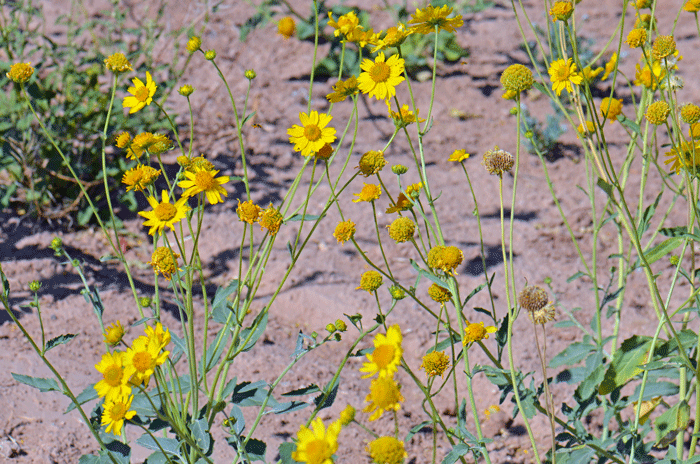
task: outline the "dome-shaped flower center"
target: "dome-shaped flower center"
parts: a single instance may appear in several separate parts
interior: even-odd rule
[[[372,359],[375,364],[381,369],[385,369],[392,361],[394,357],[395,351],[394,346],[385,344],[379,346],[375,348]]]
[[[559,81],[564,81],[569,79],[570,74],[570,70],[568,65],[562,65],[555,70],[555,79]]]
[[[174,218],[177,212],[177,208],[173,205],[169,203],[159,203],[154,209],[155,217],[160,221],[167,222]]]
[[[134,95],[136,99],[140,102],[146,102],[149,96],[149,92],[147,87],[143,86],[137,88]]]
[[[113,387],[117,386],[121,382],[122,376],[122,368],[115,364],[110,366],[103,374],[103,378],[109,385]]]
[[[116,403],[111,407],[109,412],[111,417],[114,421],[122,419],[125,415],[127,411],[126,412],[126,407],[123,403],[119,402],[120,403]]]
[[[195,174],[195,178],[194,183],[202,190],[209,190],[215,187],[217,184],[210,172],[206,171],[200,171]]]
[[[466,330],[466,337],[468,341],[475,341],[482,340],[485,336],[487,332],[484,326],[480,324],[470,324]]]
[[[321,463],[332,456],[332,452],[329,443],[325,440],[317,439],[307,443],[306,448],[307,462],[312,463]]]
[[[392,381],[385,379],[378,379],[373,382],[370,388],[372,401],[381,409],[387,409],[391,406],[397,403],[397,390]]]
[[[376,62],[372,67],[370,71],[370,77],[375,83],[379,83],[386,82],[389,78],[391,74],[391,67],[384,62]]]
[[[152,356],[147,352],[139,352],[134,355],[133,360],[133,364],[137,371],[142,373],[151,367],[152,361]]]
[[[304,136],[307,140],[312,141],[316,141],[320,139],[322,135],[322,131],[317,125],[313,124],[309,124],[304,127]]]

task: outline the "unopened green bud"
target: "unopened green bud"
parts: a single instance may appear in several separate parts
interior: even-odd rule
[[[51,242],[49,246],[54,251],[57,256],[60,256],[62,248],[62,239],[59,237],[55,237]]]
[[[407,167],[403,165],[393,165],[391,169],[394,174],[399,175],[405,174],[408,170],[408,167]]]
[[[679,262],[679,257],[674,255],[672,255],[669,259],[670,263],[675,266],[677,266]]]
[[[516,107],[512,107],[509,112],[510,112],[511,115],[517,115],[518,111],[518,108]]]
[[[335,329],[340,332],[344,332],[347,330],[347,326],[345,322],[343,320],[339,319],[335,321]]]
[[[398,286],[394,285],[389,288],[389,291],[393,299],[398,300],[404,299],[406,295],[404,290]]]
[[[252,80],[256,78],[257,76],[256,72],[252,69],[249,69],[245,71],[244,75],[248,80]]]
[[[209,50],[205,52],[205,59],[211,61],[215,59],[217,55],[215,50]]]
[[[42,285],[41,282],[37,281],[38,280],[34,280],[29,283],[29,288],[32,293],[37,293],[40,289]]]
[[[341,334],[336,332],[334,335],[335,340],[337,341],[341,341],[342,337]]]
[[[314,331],[310,334],[311,337],[315,339],[316,338],[318,337],[318,333]]]
[[[178,91],[182,96],[187,97],[191,95],[194,91],[195,89],[190,85],[186,84],[186,85],[181,86]]]
[[[152,302],[151,298],[147,297],[143,297],[139,300],[139,305],[140,303],[141,307],[150,307],[152,303]]]
[[[333,323],[329,323],[325,328],[328,332],[332,333],[336,331],[336,329]]]

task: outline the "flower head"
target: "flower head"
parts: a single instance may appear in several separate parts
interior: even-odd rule
[[[567,61],[562,59],[552,62],[548,70],[552,84],[552,89],[556,92],[557,96],[560,96],[562,90],[566,89],[569,93],[573,92],[572,84],[579,85],[583,82],[583,77],[581,73],[576,71],[577,66],[570,57]]]
[[[183,197],[190,197],[204,192],[210,204],[216,204],[223,201],[220,195],[227,196],[227,191],[221,186],[229,181],[229,177],[225,176],[215,177],[220,172],[217,170],[211,170],[200,168],[196,168],[193,172],[188,171],[184,172],[186,179],[178,183],[179,187],[186,189],[183,193]]]
[[[302,126],[294,125],[287,131],[290,142],[294,144],[294,150],[300,152],[304,156],[308,156],[317,152],[326,144],[332,143],[336,138],[336,129],[331,127],[326,127],[333,117],[323,113],[320,114],[316,111],[312,111],[308,114],[303,112],[299,115]]]
[[[573,6],[571,2],[567,1],[556,1],[552,7],[549,11],[549,15],[552,17],[552,21],[555,22],[558,20],[563,21],[567,21],[571,16],[573,12]]]
[[[347,36],[352,33],[355,29],[359,27],[359,19],[355,13],[351,11],[346,14],[339,17],[337,22],[333,19],[332,12],[329,11],[328,14],[329,18],[328,25],[334,28],[334,36],[337,37],[341,35]]]
[[[504,150],[499,150],[497,146],[493,149],[486,152],[483,157],[482,164],[491,175],[495,175],[502,177],[503,173],[511,170],[514,165],[515,161],[514,157],[508,152]]]
[[[168,280],[170,280],[173,273],[177,272],[179,268],[177,264],[177,260],[181,256],[178,254],[173,252],[167,247],[162,246],[157,248],[153,253],[151,260],[148,264],[152,265],[153,269],[156,274],[160,273]]]
[[[650,66],[646,63],[642,68],[639,63],[636,66],[636,70],[634,84],[645,87],[655,91],[659,84],[666,76],[666,71],[659,60],[654,60]]]
[[[186,45],[186,49],[188,53],[192,54],[201,49],[201,38],[197,36],[193,36],[188,39],[188,41]]]
[[[696,12],[700,11],[700,0],[688,0],[683,7],[684,11],[696,13]]]
[[[447,18],[452,12],[452,8],[446,5],[437,8],[429,5],[422,10],[417,9],[409,21],[412,33],[428,34],[437,30],[444,30],[448,32],[455,32],[455,28],[461,27],[463,24],[462,16],[458,15],[452,18]]]
[[[355,95],[359,92],[358,82],[356,76],[351,76],[345,80],[339,80],[333,87],[333,93],[328,94],[326,97],[329,102],[334,103],[344,101],[347,97]]]
[[[534,312],[544,307],[548,303],[549,299],[547,292],[540,286],[533,285],[531,286],[527,286],[518,294],[518,302],[522,308],[526,309],[529,312]]]
[[[9,79],[16,83],[23,84],[27,82],[30,79],[34,72],[34,68],[32,67],[30,62],[26,63],[16,63],[11,66],[10,71],[6,75]]]
[[[470,154],[465,152],[467,151],[463,149],[458,149],[460,150],[456,150],[449,156],[448,161],[458,162],[462,162],[470,157]]]
[[[395,213],[395,212],[408,210],[412,208],[412,204],[406,195],[402,191],[399,195],[394,205],[387,208],[386,213],[389,214]]]
[[[613,53],[611,57],[605,65],[605,71],[602,77],[601,76],[601,80],[606,80],[612,72],[616,69],[618,61],[618,55],[617,53]]]
[[[442,351],[433,351],[423,356],[420,368],[425,370],[427,375],[430,377],[438,376],[438,375],[442,376],[446,369],[449,367],[450,363],[449,357]]]
[[[384,153],[381,151],[369,151],[363,154],[359,162],[358,168],[362,176],[367,177],[378,173],[387,163],[384,157]]]
[[[237,214],[241,221],[246,222],[251,225],[259,220],[261,212],[260,206],[256,205],[250,200],[246,201],[242,203],[238,199]]]
[[[368,362],[364,363],[360,371],[364,373],[363,378],[373,377],[376,373],[379,377],[392,377],[397,370],[400,363],[403,352],[402,343],[403,339],[399,325],[392,325],[387,330],[386,335],[379,333],[374,337],[374,351],[366,355]]]
[[[136,411],[130,410],[133,399],[133,396],[126,395],[122,397],[114,398],[106,400],[103,405],[103,412],[101,422],[102,427],[103,426],[107,425],[106,432],[121,436],[124,421],[132,419],[136,415]]]
[[[596,132],[596,128],[595,124],[591,121],[586,121],[584,127],[584,123],[578,125],[577,130],[581,135],[587,135],[592,134]]]
[[[129,377],[125,375],[124,368],[124,352],[116,351],[113,353],[104,353],[100,362],[94,366],[102,375],[102,379],[93,386],[100,397],[105,397],[108,399],[117,398],[131,394],[131,388],[128,384]]]
[[[372,54],[390,47],[399,47],[404,41],[413,31],[407,28],[402,22],[397,26],[393,26],[386,30],[384,37],[378,40],[375,47],[371,50]]]
[[[657,125],[663,124],[669,116],[670,112],[670,108],[667,102],[663,101],[656,101],[649,105],[645,114],[646,119],[652,124]]]
[[[436,302],[441,304],[449,301],[452,297],[452,293],[448,290],[434,283],[428,288],[428,293],[431,299]]]
[[[281,213],[270,203],[269,207],[262,211],[258,220],[261,227],[261,230],[266,229],[268,230],[271,236],[275,236],[283,222],[283,217]]]
[[[673,54],[676,50],[676,42],[671,35],[662,36],[657,36],[653,43],[652,48],[652,55],[656,60],[660,60],[669,56]]]
[[[427,265],[433,269],[439,269],[447,274],[452,275],[456,274],[456,268],[463,262],[463,252],[456,247],[452,246],[439,246],[439,245],[430,249],[427,256]]]
[[[355,290],[359,289],[367,291],[371,293],[375,291],[382,285],[383,279],[380,273],[376,271],[366,271],[361,277],[360,287],[359,285]]]
[[[278,23],[278,34],[282,35],[286,40],[290,38],[295,34],[296,30],[296,25],[294,19],[288,16],[281,19]]]
[[[125,172],[122,178],[122,183],[127,184],[127,191],[133,190],[142,191],[154,182],[160,175],[161,171],[151,167],[151,166],[139,164],[135,167]]]
[[[116,74],[128,71],[133,71],[131,64],[129,62],[123,53],[114,53],[104,60],[105,66],[111,71]]]
[[[116,346],[122,339],[125,333],[125,328],[121,325],[120,321],[115,321],[117,322],[113,323],[105,329],[104,338],[105,342],[112,346]]]
[[[664,162],[666,164],[671,164],[670,169],[678,174],[680,174],[681,169],[684,168],[692,174],[696,175],[700,170],[700,138],[693,137],[693,142],[687,142],[683,141],[680,145],[674,145],[671,150],[665,154],[667,158]],[[691,135],[695,135],[694,131]]]
[[[556,311],[554,305],[550,302],[542,308],[536,311],[528,313],[529,318],[533,323],[538,325],[542,325],[555,319]]]
[[[129,114],[132,114],[151,104],[152,100],[157,88],[149,72],[146,72],[146,83],[144,84],[140,79],[136,78],[132,79],[133,87],[130,87],[126,90],[132,95],[124,98],[123,103],[123,108],[130,108]]]
[[[462,342],[463,346],[466,346],[467,344],[489,338],[489,334],[497,331],[496,327],[492,326],[487,326],[485,327],[483,322],[478,323],[468,323],[465,329],[465,333]]]
[[[212,163],[202,156],[198,156],[190,159],[186,156],[182,155],[177,157],[177,161],[182,167],[186,171],[191,172],[195,172],[197,169],[214,170],[214,166]]]
[[[195,90],[193,86],[188,84],[185,84],[178,89],[178,93],[183,96],[185,97],[189,97],[194,91]]]
[[[338,224],[335,229],[333,235],[337,240],[338,243],[343,243],[353,238],[356,230],[354,221],[346,220],[348,221],[343,221]]]
[[[141,384],[148,385],[151,376],[154,372],[156,367],[164,363],[169,355],[169,351],[162,351],[162,346],[158,339],[154,337],[140,336],[133,342],[131,347],[126,352],[124,362],[124,374],[132,384],[137,385]]]
[[[694,124],[700,121],[700,107],[692,103],[688,103],[683,105],[680,110],[680,114],[681,120],[685,123],[690,124]]]
[[[346,426],[354,420],[356,412],[356,409],[352,406],[348,404],[341,413],[339,419],[340,423],[344,426]]]
[[[369,443],[366,450],[375,464],[402,464],[406,458],[407,454],[404,447],[404,443],[392,436],[384,436],[376,439]]]
[[[159,346],[162,351],[171,341],[171,337],[169,329],[163,327],[159,321],[154,328],[147,325],[143,328],[146,336],[149,340],[154,340]]]
[[[363,71],[358,78],[358,86],[360,91],[378,99],[387,99],[396,95],[395,87],[399,84],[404,81],[403,73],[404,69],[404,59],[400,58],[398,54],[390,56],[386,62],[384,53],[380,52],[374,61],[365,57],[360,66]]]
[[[153,209],[152,211],[137,213],[148,220],[144,222],[144,226],[149,227],[149,235],[154,235],[157,231],[160,235],[166,226],[174,231],[174,224],[185,218],[189,207],[186,205],[187,197],[182,197],[173,204],[170,203],[167,190],[162,189],[162,198],[160,202],[154,197],[147,197],[147,201]]]
[[[635,21],[634,28],[642,28],[647,30],[651,29],[652,30],[656,30],[656,18],[655,18],[649,14],[641,14],[643,15],[638,15]]]
[[[646,43],[647,37],[647,33],[646,29],[641,28],[637,28],[631,30],[628,34],[626,42],[631,48],[637,48],[642,47]]]
[[[518,93],[528,90],[531,88],[534,82],[532,71],[528,68],[521,64],[514,64],[506,68],[501,75],[500,81],[506,91],[512,91]]]
[[[604,120],[608,120],[612,123],[616,121],[618,116],[622,114],[622,99],[618,99],[607,97],[602,99],[600,106],[600,112]]]
[[[379,419],[385,411],[392,410],[397,412],[400,408],[400,403],[404,401],[404,397],[401,395],[399,386],[392,377],[383,376],[372,380],[370,387],[370,392],[364,400],[369,403],[362,411],[371,414],[368,420],[373,421]]]
[[[360,193],[353,195],[359,197],[355,199],[354,198],[353,202],[360,202],[364,201],[367,202],[371,202],[377,199],[381,196],[381,189],[378,185],[370,184],[365,183]]]
[[[295,461],[302,462],[309,464],[333,464],[332,456],[338,450],[338,437],[342,427],[340,421],[335,421],[326,429],[321,418],[317,416],[311,423],[311,430],[303,424],[297,434],[296,450],[291,455]]]
[[[415,224],[409,217],[397,217],[388,227],[389,236],[397,242],[395,243],[402,243],[411,240],[415,232]]]

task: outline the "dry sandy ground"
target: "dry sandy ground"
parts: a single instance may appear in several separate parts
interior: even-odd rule
[[[465,16],[465,25],[457,31],[458,42],[472,53],[464,62],[440,67],[434,111],[435,125],[426,138],[426,157],[433,190],[441,193],[437,207],[446,238],[466,254],[458,279],[465,292],[484,282],[474,206],[461,170],[446,159],[453,150],[463,148],[474,155],[467,162],[483,218],[488,273],[496,273],[494,300],[500,315],[505,311],[499,241],[497,178],[488,176],[479,163],[483,152],[496,146],[515,152],[515,117],[508,112],[513,104],[500,98],[499,73],[510,63],[527,59],[518,46],[520,38],[509,3],[498,0],[493,8]],[[251,13],[250,6],[222,6],[203,35],[204,47],[218,50],[218,60],[238,96],[244,93],[243,70],[253,68],[258,72],[250,98],[261,129],[246,129],[255,203],[279,202],[302,162],[287,140],[286,131],[306,107],[306,73],[310,65],[312,44],[278,36],[272,24],[253,32],[245,44],[238,41],[238,27]],[[259,344],[236,363],[230,375],[243,380],[272,380],[289,361],[298,330],[322,332],[325,325],[347,313],[374,316],[374,302],[366,293],[354,290],[366,265],[348,244],[338,246],[331,234],[338,218],[331,213],[317,230],[295,272],[271,308],[268,330]],[[36,278],[43,282],[41,300],[49,337],[68,332],[79,334],[69,345],[53,350],[49,356],[76,392],[100,378],[93,366],[104,352],[99,329],[82,294],[78,274],[55,259],[47,247],[55,233],[3,211],[0,231],[3,266],[13,290],[12,301],[31,333],[39,332],[36,315],[19,307],[29,301],[28,283]],[[12,463],[76,463],[79,456],[97,448],[76,413],[63,414],[69,400],[55,393],[40,393],[13,380],[11,372],[44,377],[47,373],[15,326],[0,316],[0,461]],[[582,281],[566,282],[581,266],[547,189],[539,159],[526,153],[522,158],[516,210],[515,263],[518,282],[542,283],[548,276],[563,308],[582,308],[578,316],[585,325],[593,314],[591,289]],[[227,175],[241,175],[240,155],[224,88],[201,58],[184,79],[198,88],[194,98],[198,126],[195,150],[205,153]],[[99,257],[106,252],[105,241],[97,230],[85,230],[59,234],[68,250],[85,264],[89,282],[100,290],[106,308],[105,321],[135,322],[137,316],[123,270],[117,266],[100,264]],[[224,285],[237,276],[237,249],[241,227],[234,212],[242,187],[230,184],[226,202],[206,209],[201,253],[211,285]],[[585,249],[592,249],[587,199],[575,185],[585,185],[585,171],[576,139],[570,129],[562,138],[559,156],[547,165],[563,207]],[[505,401],[503,411],[484,421],[486,436],[492,438],[493,462],[530,462],[526,435],[519,419],[510,420],[510,401]],[[432,340],[433,320],[407,299],[398,305],[389,322],[402,325],[406,362],[416,370]],[[288,374],[279,391],[328,382],[350,342],[345,339],[310,354]],[[351,162],[355,166],[360,154],[383,144],[392,129],[383,103],[369,100],[360,107],[362,133]],[[133,218],[125,222],[129,231],[127,260],[133,261],[141,296],[153,295],[151,272],[143,263],[149,260],[149,240],[140,220]],[[599,46],[608,29],[619,19],[617,1],[581,2],[581,30]],[[347,403],[361,409],[369,383],[358,375],[359,360],[353,359],[344,371],[335,405],[321,414],[324,420],[336,417]],[[678,47],[685,56],[682,100],[699,102],[698,57],[690,54],[694,25],[687,15],[677,29]],[[268,460],[275,459],[277,445],[295,434],[307,411],[292,415],[266,415],[255,435],[268,441]],[[284,245],[296,232],[296,223],[283,226],[254,310],[265,305],[288,261]],[[366,204],[354,204],[346,196],[343,207],[358,225],[357,240],[374,260],[380,257]],[[517,365],[525,372],[538,371],[533,329],[526,317],[516,321]],[[622,337],[642,331],[653,311],[645,299],[628,290]],[[348,428],[342,435],[338,462],[367,462],[362,452],[370,437],[358,428]],[[403,434],[424,419],[418,392],[400,372],[406,399],[399,416]],[[395,274],[407,285],[415,280],[406,248],[386,243]],[[409,463],[429,462],[431,433],[418,433],[407,445]],[[562,327],[548,331],[549,354],[555,354],[582,335],[576,330]],[[498,402],[499,392],[482,376],[475,377],[476,400],[481,411]],[[172,11],[174,25],[190,21],[202,13],[202,4],[185,1]],[[404,142],[398,141],[385,153],[390,164],[411,164]],[[548,103],[533,92],[524,103],[541,119],[552,110]],[[312,107],[323,111],[332,81],[314,86]],[[605,257],[617,247],[613,229],[606,229],[596,245]],[[613,152],[620,153],[626,136],[618,124],[607,133]],[[542,450],[548,449],[548,425],[540,416],[533,421]],[[216,462],[228,462],[234,452],[223,443],[221,430],[213,432],[222,444],[215,449]],[[429,84],[413,82],[420,109],[427,112]],[[329,190],[322,185],[309,207],[316,214]],[[570,386],[554,385],[555,402],[567,402]],[[436,399],[446,416],[451,414],[448,388]],[[377,13],[372,23],[376,30],[390,25],[389,15]],[[371,425],[378,433],[391,431],[392,424],[387,417]],[[338,122],[350,115],[347,102],[333,108]],[[638,58],[630,54],[622,57],[622,66],[629,74]],[[674,17],[661,11],[659,28],[667,31]],[[164,316],[164,323],[176,332],[181,326],[171,313]],[[484,291],[470,303],[475,307],[489,304]],[[136,448],[134,462],[141,462],[149,453]],[[532,18],[542,25],[543,15],[531,8]],[[505,178],[506,198],[510,198],[512,178]],[[644,286],[642,275],[632,277],[632,285]],[[405,181],[416,182],[415,168],[407,173]],[[487,361],[476,349],[471,362]],[[466,120],[454,117],[455,110],[471,115]],[[380,228],[391,220],[380,213]],[[655,197],[653,179],[647,201]],[[61,2],[49,2],[47,8],[59,8]],[[439,448],[439,458],[445,453],[444,442]],[[360,179],[350,189],[360,191]],[[297,8],[308,8],[299,0]]]

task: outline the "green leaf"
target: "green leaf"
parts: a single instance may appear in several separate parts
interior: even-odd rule
[[[470,452],[472,448],[466,444],[461,443],[456,445],[455,445],[453,449],[443,458],[442,464],[454,464],[460,457],[464,456]]]
[[[554,368],[566,365],[569,366],[576,364],[586,358],[590,352],[594,350],[594,346],[588,343],[578,342],[574,342],[561,352],[554,357],[550,362],[550,367]]]
[[[296,464],[298,461],[293,460],[291,456],[294,451],[296,447],[294,443],[290,442],[286,442],[281,444],[278,448],[281,464]]]
[[[265,462],[266,447],[267,447],[266,443],[260,440],[252,438],[245,444],[245,452],[250,461],[250,462],[261,461]]]
[[[567,279],[567,283],[569,283],[579,278],[588,276],[584,272],[578,271]]]
[[[630,129],[634,134],[639,133],[640,128],[638,124],[632,120],[629,119],[624,117],[618,117],[618,121],[623,125]]]
[[[622,386],[635,376],[642,372],[641,366],[646,360],[651,344],[651,338],[634,335],[623,342],[621,346],[616,352],[610,365],[598,390],[600,395],[607,395],[617,388]]]
[[[242,407],[251,406],[261,406],[266,397],[268,392],[267,388],[268,384],[264,381],[258,381],[254,383],[248,382],[244,382],[236,386],[232,395],[231,402]],[[268,406],[274,407],[277,403],[272,397],[268,401]]]
[[[268,311],[264,308],[255,318],[251,326],[241,331],[237,343],[237,352],[244,352],[248,351],[253,347],[265,330],[268,320]]]
[[[614,197],[614,190],[612,185],[601,178],[598,178],[597,183],[598,187],[600,187],[606,194],[610,200],[613,204],[617,204]]]
[[[48,352],[51,349],[59,345],[69,343],[73,338],[77,337],[77,334],[64,334],[66,335],[61,335],[51,339],[46,344],[45,348],[44,353]]]
[[[238,279],[234,279],[225,287],[221,287],[217,288],[212,305],[212,318],[217,322],[224,325],[232,311],[229,305],[228,297],[237,291],[239,286],[239,282]]]
[[[207,419],[203,418],[194,422],[192,426],[192,435],[194,438],[199,449],[207,454],[212,443],[211,436],[208,430],[208,423]]]
[[[314,384],[309,385],[309,386],[287,392],[282,394],[282,396],[301,396],[319,392],[321,391],[319,387]]]
[[[273,408],[269,411],[276,414],[282,414],[297,411],[306,408],[310,404],[303,401],[291,401],[289,402],[279,403]]]
[[[655,446],[663,448],[667,447],[675,438],[678,433],[685,430],[690,420],[690,407],[687,402],[681,401],[669,409],[660,416],[654,420],[654,430],[656,438]]]
[[[318,410],[324,409],[330,407],[334,403],[337,393],[339,385],[339,379],[337,379],[334,385],[328,384],[324,389],[324,393],[321,394],[314,398],[314,403],[317,407]]]
[[[180,451],[180,443],[177,439],[160,437],[155,438],[147,433],[137,439],[136,443],[150,450],[157,451],[164,451],[167,453],[181,458]]]
[[[39,389],[42,392],[56,391],[63,392],[62,388],[61,388],[56,380],[47,378],[41,378],[12,373],[12,377],[17,381],[31,387]]]
[[[646,259],[649,264],[652,264],[662,258],[669,254],[679,246],[682,242],[681,238],[676,237],[672,237],[663,241],[658,245],[652,248],[645,253],[644,254]]]
[[[79,405],[81,405],[98,398],[98,394],[94,387],[94,383],[87,386],[76,398]],[[66,414],[71,411],[77,407],[77,405],[71,401],[71,403],[66,410],[64,414]]]
[[[307,214],[304,216],[301,214],[296,214],[284,220],[285,224],[287,222],[298,222],[302,220],[302,217],[304,217],[304,221],[314,221],[319,219],[323,217],[324,216],[319,215],[315,215]]]
[[[427,427],[429,428],[432,427],[432,422],[426,420],[415,426],[410,429],[404,440],[404,443],[408,443],[414,435],[422,430]]]

